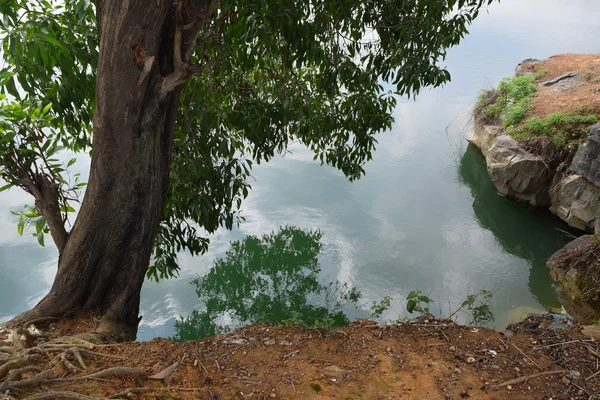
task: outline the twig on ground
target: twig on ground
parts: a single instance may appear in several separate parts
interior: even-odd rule
[[[595,373],[589,376],[585,379],[587,381],[599,375],[600,375],[600,370]]]
[[[565,345],[574,343],[585,342],[593,342],[597,340],[591,339],[588,340],[576,340],[564,342],[556,343],[548,345],[540,346],[536,346],[535,349],[547,348],[552,347]]]
[[[492,386],[497,388],[505,386],[510,385],[521,383],[526,381],[532,379],[542,376],[558,374],[566,373],[570,372],[567,370],[558,370],[554,371],[547,371],[529,375],[514,379]]]
[[[517,346],[513,343],[512,345],[525,357],[537,367],[541,370],[544,370],[544,368],[543,368],[539,365],[526,354]]]

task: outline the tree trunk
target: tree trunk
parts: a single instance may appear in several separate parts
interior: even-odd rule
[[[99,330],[118,334],[133,340],[137,332],[140,295],[167,193],[175,117],[180,95],[180,86],[171,84],[165,90],[165,83],[174,70],[175,9],[172,1],[124,1],[118,2],[98,1],[97,12],[100,41],[99,63],[97,73],[92,158],[89,181],[79,214],[60,257],[57,275],[49,293],[35,308],[8,322],[14,326],[39,317],[61,317],[66,313],[76,311],[95,311],[103,315]]]

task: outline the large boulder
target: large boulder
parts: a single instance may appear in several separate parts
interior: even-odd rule
[[[585,231],[594,232],[596,225],[600,223],[600,187],[591,182],[587,179],[577,174],[571,174],[563,179],[555,186],[551,192],[551,204],[550,211],[557,215],[571,226]]]
[[[559,284],[560,288],[558,292],[561,302],[570,314],[574,316],[577,320],[583,323],[588,323],[600,319],[600,302],[596,296],[592,296],[588,293],[589,289],[583,288],[581,286],[591,283],[594,287],[595,275],[594,273],[591,281],[586,283],[582,278],[590,279],[588,272],[592,268],[596,268],[597,259],[590,257],[588,253],[594,244],[595,239],[593,235],[584,235],[574,240],[557,252],[548,260],[547,265],[550,270],[551,277]]]
[[[470,142],[479,148],[485,156],[489,175],[496,186],[499,193],[505,196],[526,202],[535,206],[550,206],[549,187],[552,179],[552,175],[543,159],[539,156],[526,151],[515,139],[504,133],[498,126],[476,124],[474,135]]]
[[[570,166],[570,170],[583,177],[600,187],[600,123],[599,123],[592,126],[588,138],[578,149]]]

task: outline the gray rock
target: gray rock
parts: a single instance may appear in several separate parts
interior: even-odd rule
[[[600,123],[599,123],[592,126],[587,140],[580,146],[575,155],[572,163],[569,169],[572,171],[592,182],[598,186],[600,186]]]
[[[547,263],[551,276],[555,282],[559,283],[559,289],[557,292],[561,301],[566,310],[581,323],[589,323],[600,318],[600,303],[592,301],[583,300],[585,296],[581,291],[580,286],[579,267],[574,269],[573,257],[577,257],[578,255],[593,239],[593,235],[584,235],[574,240],[557,252],[551,256]]]
[[[539,86],[551,86],[557,84],[557,83],[569,80],[578,80],[580,79],[579,75],[577,75],[573,73],[568,73],[551,80],[544,81],[539,83]]]
[[[499,127],[495,126],[476,124],[474,137],[469,141],[480,149],[486,158],[488,173],[501,195],[523,201],[535,206],[550,206],[548,191],[552,177],[545,163],[542,158],[527,151],[515,140],[508,135],[503,133]]]
[[[528,58],[519,63],[515,70],[515,76],[523,76],[532,75],[532,73],[530,72],[525,72],[523,67],[527,65],[529,65],[543,62],[543,60],[539,60],[531,58]]]
[[[557,215],[573,227],[590,232],[594,232],[596,226],[600,220],[600,187],[594,184],[585,178],[577,174],[572,174],[561,180],[552,191],[551,196],[551,204],[550,211]]]

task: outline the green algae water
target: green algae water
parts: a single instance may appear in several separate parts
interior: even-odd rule
[[[442,88],[423,91],[416,101],[400,99],[394,114],[396,121],[393,129],[378,136],[379,144],[362,180],[350,184],[339,171],[315,163],[309,150],[294,144],[289,153],[255,169],[253,191],[242,208],[247,221],[233,231],[222,230],[211,236],[210,253],[197,258],[181,253],[181,277],[160,283],[146,282],[142,291],[140,340],[166,335],[183,341],[222,332],[250,322],[295,323],[327,327],[370,316],[372,304],[388,296],[392,298],[390,305],[378,318],[381,323],[407,316],[405,297],[416,288],[435,301],[428,306],[436,316],[446,316],[468,296],[486,288],[494,293],[490,306],[496,318],[488,325],[501,328],[529,313],[560,308],[545,263],[549,256],[569,241],[574,232],[550,213],[532,209],[499,196],[487,173],[482,155],[466,145],[472,106],[480,89],[493,86],[503,77],[511,74],[520,60],[532,57],[541,59],[564,52],[598,53],[600,3],[595,0],[504,0],[481,15],[462,44],[450,51],[446,63],[452,75],[452,82]],[[23,192],[12,190],[0,194],[0,322],[34,305],[50,287],[56,270],[57,252],[51,248],[41,248],[32,236],[19,237],[10,211],[32,201]],[[76,165],[85,176],[90,161],[82,157]],[[469,322],[468,315],[459,315],[461,322]]]

